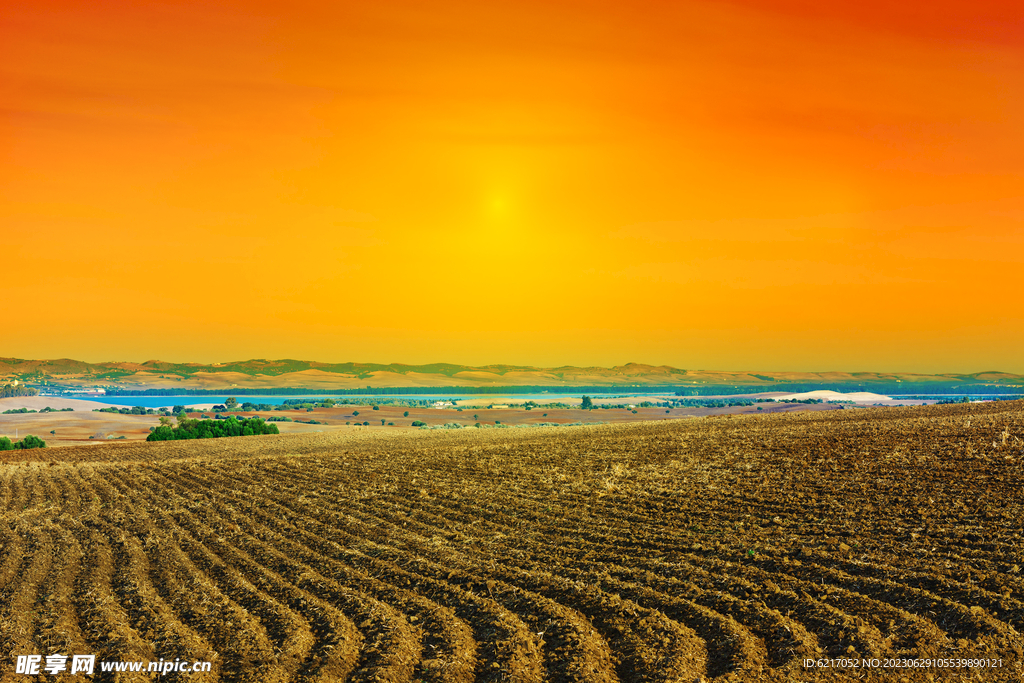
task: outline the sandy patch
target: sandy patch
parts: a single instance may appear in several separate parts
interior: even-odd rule
[[[817,390],[817,391],[789,394],[784,394],[773,397],[777,400],[806,400],[819,399],[825,401],[835,400],[840,401],[852,401],[856,403],[872,403],[890,401],[894,400],[891,397],[883,395],[867,392],[855,392],[845,393],[828,390]]]
[[[26,408],[32,410],[38,410],[48,407],[59,409],[71,408],[76,411],[84,411],[91,412],[93,409],[105,405],[93,401],[43,396],[34,396],[30,397],[14,397],[0,399],[0,414],[7,410]]]

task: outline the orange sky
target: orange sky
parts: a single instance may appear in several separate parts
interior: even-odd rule
[[[611,365],[632,361],[696,369],[967,371],[1024,371],[1024,16],[1019,2],[846,2],[846,8],[811,0],[712,2],[331,2],[140,3],[15,0],[0,10],[0,245],[4,328],[0,356],[102,360],[223,360],[285,357],[338,361]]]

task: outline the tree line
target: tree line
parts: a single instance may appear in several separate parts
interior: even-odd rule
[[[280,434],[277,425],[269,424],[260,418],[238,419],[233,416],[222,420],[201,420],[184,418],[179,414],[179,422],[177,426],[172,427],[166,418],[161,418],[162,424],[149,434],[147,441],[181,440],[246,436],[272,434]]]
[[[22,385],[14,385],[8,384],[0,388],[0,398],[20,397],[33,396],[38,395],[38,390],[33,388]]]
[[[41,438],[31,435],[27,435],[20,441],[13,441],[5,436],[0,438],[0,451],[8,451],[21,449],[23,450],[39,448],[45,448],[46,444]]]

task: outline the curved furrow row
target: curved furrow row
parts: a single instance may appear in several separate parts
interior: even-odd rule
[[[57,528],[50,521],[34,515],[30,518],[22,518],[14,531],[24,537],[23,546],[26,562],[22,569],[0,592],[0,659],[11,662],[14,656],[22,654],[34,654],[40,651],[41,645],[36,638],[40,624],[35,607],[40,599],[40,591],[51,570]]]
[[[26,479],[31,470],[28,468],[9,465],[4,467],[5,471],[10,472],[11,492],[10,497],[5,509],[7,516],[11,518],[23,512],[28,506],[28,489],[26,486]]]
[[[536,644],[525,625],[492,601],[456,589],[447,591],[445,585],[421,585],[417,583],[420,577],[395,567],[391,585],[381,584],[365,575],[352,575],[346,580],[355,582],[365,590],[381,589],[380,597],[396,604],[405,604],[417,612],[416,617],[422,619],[423,604],[409,605],[410,599],[416,602],[414,593],[403,590],[401,586],[411,586],[421,590],[426,589],[426,595],[437,603],[450,606],[459,616],[472,615],[477,621],[482,615],[487,621],[474,627],[485,646],[479,654],[481,670],[496,676],[510,669],[501,659],[520,660],[520,677],[533,666],[529,664],[535,657]],[[467,676],[465,663],[472,659],[472,646],[459,635],[461,621],[443,628],[456,639],[435,638],[430,659],[439,660],[426,665],[433,673],[442,668],[445,675]],[[264,509],[249,509],[248,514],[277,529],[285,527],[316,551],[310,557],[317,560],[323,537],[310,535],[290,524],[296,520],[284,521],[291,512],[286,510],[284,514],[268,514]],[[223,492],[238,491],[236,481],[231,478],[206,483]],[[492,642],[500,632],[509,636],[498,643],[508,655],[498,655]],[[333,567],[342,573],[335,578],[344,579],[345,572],[351,574],[351,562],[343,562]],[[237,492],[232,500],[243,504],[250,500],[243,492]],[[375,577],[381,577],[381,566],[376,566],[371,573]],[[264,497],[259,503],[260,508],[272,505]],[[430,611],[436,611],[438,605],[433,605]],[[434,618],[433,622],[441,622],[442,618]],[[247,523],[250,519],[243,519],[240,523]]]
[[[362,637],[350,619],[338,609],[315,594],[297,587],[279,574],[256,561],[243,549],[232,543],[184,508],[178,508],[171,513],[175,522],[257,590],[266,594],[309,623],[315,640],[306,659],[302,662],[299,680],[319,681],[346,680],[359,661]]]
[[[97,470],[90,479],[90,483],[103,502],[99,518],[85,521],[87,525],[99,533],[102,543],[98,551],[109,550],[112,565],[111,588],[123,611],[127,615],[131,631],[138,634],[142,651],[134,653],[137,659],[154,661],[166,656],[192,660],[213,662],[213,670],[206,674],[190,674],[191,679],[216,681],[222,665],[221,659],[208,641],[179,620],[175,612],[153,584],[151,577],[157,574],[146,552],[146,543],[158,542],[156,538],[140,539],[127,530],[133,525],[126,509],[131,509],[124,497],[111,486],[104,475],[111,476],[112,469],[101,470]],[[127,658],[126,654],[118,653],[118,659]]]
[[[1001,632],[1004,640],[1016,641],[1011,632],[1007,632],[1005,627],[985,614],[945,598],[939,598],[932,593],[900,584],[888,585],[880,581],[866,579],[860,582],[848,581],[844,583],[829,582],[839,589],[844,589],[851,595],[865,594],[872,600],[894,607],[900,612],[910,612],[922,617],[925,612],[935,612],[935,605],[930,596],[938,598],[946,613],[936,624],[954,638],[964,637],[976,641],[980,635]],[[841,633],[845,639],[851,633],[858,633],[865,627],[861,626],[851,629],[850,619],[840,610],[818,602],[818,608],[803,614],[813,616],[818,633]],[[611,543],[595,543],[603,534],[594,530],[586,535],[587,545],[612,546],[620,552],[631,544],[620,537],[611,539]],[[865,649],[850,643],[847,647],[856,651]],[[928,629],[917,628],[919,635],[927,635]],[[561,529],[567,538],[572,529]],[[847,601],[852,605],[857,605],[857,599]],[[647,546],[657,543],[648,538]],[[377,513],[387,506],[378,506]],[[591,552],[591,546],[581,552]],[[426,528],[423,532],[430,534],[430,529]],[[550,533],[537,535],[550,537]],[[918,646],[926,641],[917,641]],[[933,636],[927,640],[936,641]]]
[[[52,516],[56,541],[53,566],[42,588],[42,600],[38,607],[40,617],[39,642],[45,653],[57,653],[68,654],[88,652],[88,648],[79,625],[79,617],[75,602],[76,583],[82,568],[81,563],[83,552],[78,539],[81,529],[78,520],[81,514],[80,499],[77,486],[69,476],[67,468],[55,468],[47,482],[50,499],[57,514]]]
[[[224,594],[211,579],[192,562],[180,548],[192,539],[167,533],[161,508],[153,506],[135,506],[131,494],[145,489],[147,484],[140,476],[133,476],[128,472],[116,472],[107,482],[124,496],[123,508],[125,519],[123,528],[141,543],[151,570],[150,578],[153,586],[174,613],[177,620],[210,645],[220,656],[221,677],[239,681],[278,683],[288,680],[288,672],[280,665],[265,629],[259,620]]]
[[[427,597],[447,606],[460,618],[479,622],[482,618],[483,624],[471,624],[479,642],[484,645],[477,654],[480,661],[476,670],[489,677],[500,677],[510,672],[525,680],[537,680],[533,673],[536,662],[536,642],[524,625],[497,605],[473,595],[441,594],[442,600],[435,599],[436,592],[430,592]],[[273,545],[283,545],[298,556],[307,555],[310,561],[323,563],[323,558],[308,550],[301,544],[279,533],[276,529],[294,529],[282,516],[270,515],[260,509],[250,509],[235,519],[240,527],[255,527],[252,531],[266,542],[273,538]],[[440,658],[435,656],[436,646],[427,659],[432,660],[422,668],[433,673],[465,674],[470,654],[462,649],[442,653]],[[220,488],[223,496],[242,506],[250,499],[241,495],[226,493],[232,488],[224,484],[209,484]],[[365,575],[357,576],[350,575],[347,580],[354,581],[365,591],[377,582]],[[332,569],[339,572],[335,577],[346,581],[345,574],[352,571],[337,563]],[[396,588],[379,585],[384,597],[395,593]],[[443,649],[450,650],[451,645],[469,644],[460,639]],[[408,602],[411,594],[402,599]],[[267,505],[265,498],[260,505]]]
[[[308,550],[269,527],[253,522],[248,515],[239,513],[220,502],[210,501],[210,507],[216,510],[230,526],[223,535],[229,542],[240,547],[256,561],[279,574],[293,577],[294,586],[316,595],[337,606],[358,625],[365,638],[358,667],[349,675],[352,681],[381,679],[397,682],[411,680],[414,665],[420,659],[421,644],[415,630],[402,615],[392,607],[364,593],[359,589],[345,586],[314,568],[319,562],[319,558],[309,556]],[[222,494],[220,498],[228,498],[230,494]]]
[[[596,589],[591,585],[573,581],[549,572],[515,572],[481,552],[475,562],[446,548],[440,553],[428,543],[405,538],[406,548],[399,550],[363,537],[359,548],[379,559],[399,563],[411,553],[419,557],[412,564],[418,574],[472,591],[484,592],[521,618],[544,627],[543,635],[547,649],[547,669],[551,680],[601,680],[610,675],[609,663],[614,657],[618,674],[624,680],[664,681],[702,675],[707,655],[703,645],[692,632],[655,611]],[[486,570],[486,577],[473,570]],[[548,627],[554,640],[549,641]]]
[[[476,576],[472,571],[473,563],[459,562],[457,567],[453,567],[458,554],[446,553],[444,565],[433,565],[433,579],[442,578],[449,582],[468,582],[469,586],[487,586],[492,596],[517,595],[513,589],[517,586],[549,596],[554,603],[535,601],[533,605],[526,604],[520,597],[515,606],[523,610],[528,620],[544,619],[545,610],[555,623],[566,620],[554,611],[555,605],[561,604],[582,612],[594,623],[620,656],[620,667],[629,678],[639,676],[644,680],[672,680],[671,676],[680,676],[702,670],[706,655],[702,645],[696,645],[692,633],[656,612],[631,604],[622,605],[619,599],[554,575],[547,575],[543,581],[536,581],[523,571],[503,578],[501,565],[488,568],[488,575],[503,579],[508,583]],[[390,538],[404,537],[417,553],[436,557],[437,553],[427,542],[415,542],[398,527],[390,529]],[[603,654],[584,652],[576,658],[583,663],[583,670],[600,671]],[[375,555],[397,561],[406,556],[406,551],[394,551],[386,545],[373,544]],[[587,642],[589,627],[581,634],[578,627],[568,631],[572,642]],[[290,505],[285,508],[308,519],[312,510],[299,511]],[[372,544],[373,527],[368,527],[365,535],[357,536]],[[330,534],[332,529],[320,527],[316,533]],[[423,573],[423,561],[416,563],[417,571]]]
[[[801,620],[816,634],[829,642],[828,651],[832,654],[848,654],[847,647],[867,655],[880,653],[874,643],[879,642],[878,634],[870,632],[875,628],[898,631],[900,635],[896,641],[880,640],[889,643],[903,652],[910,646],[919,648],[929,644],[936,645],[949,641],[934,625],[892,605],[829,585],[828,597],[843,604],[839,607],[828,606],[810,595],[817,593],[820,586],[819,582],[800,581],[781,594],[762,588],[772,582],[793,583],[784,573],[764,573],[750,578],[761,586],[759,596],[765,603],[781,613],[798,612]],[[694,564],[718,563],[718,576],[725,577],[732,573],[749,571],[743,563],[729,563],[713,557],[682,556],[673,553],[674,560],[687,562],[687,566],[673,571],[684,572],[692,581]],[[598,566],[603,562],[614,562],[621,557],[622,539],[614,539],[609,543],[599,543],[592,537],[578,555],[599,551],[612,554],[600,556],[595,562]],[[738,592],[728,586],[708,586],[712,592]],[[645,566],[654,561],[638,558],[632,563],[637,566]],[[874,625],[865,633],[865,625],[857,620]],[[740,587],[739,594],[750,592],[749,588]],[[884,614],[888,623],[877,623]],[[935,651],[934,647],[928,647],[926,651]],[[721,606],[711,607],[719,611]]]
[[[714,652],[714,658],[708,662],[708,674],[714,676],[733,670],[758,670],[767,659],[764,646],[749,634],[746,628],[727,615],[717,614],[712,610],[689,601],[668,597],[666,604],[660,606],[650,599],[652,594],[639,591],[629,596],[637,602],[646,604],[651,610],[666,613],[672,620],[682,623],[708,643],[707,652]],[[552,565],[548,558],[523,549],[511,553],[492,544],[485,553],[477,553],[467,546],[461,551],[469,555],[479,555],[479,561],[496,560],[502,561],[489,569],[489,575],[502,577],[511,584],[548,592],[552,591],[551,584],[560,582],[560,578],[552,576],[539,587],[533,576],[548,575],[544,568]],[[430,553],[432,548],[422,542],[423,536],[418,539],[409,538],[409,533],[393,525],[389,525],[389,537],[403,536],[416,553]],[[703,647],[691,644],[680,649],[692,653],[695,659],[707,658]],[[611,594],[624,595],[623,590],[614,590]],[[448,553],[444,557],[450,562],[454,554]],[[599,578],[593,578],[591,583],[599,586]],[[566,599],[564,591],[559,596],[560,602]],[[761,624],[767,620],[764,616],[756,620]],[[382,521],[373,526],[379,528],[386,523]],[[524,556],[532,557],[531,561],[524,562]],[[307,510],[305,514],[314,515],[315,511]],[[793,624],[794,629],[800,630],[799,625]],[[331,533],[330,529],[324,529],[323,533]],[[570,594],[579,592],[571,589]],[[792,642],[792,636],[786,641]]]
[[[473,614],[476,618],[489,612],[508,615],[480,633],[485,644],[480,653],[481,665],[478,669],[483,676],[515,675],[532,680],[538,680],[538,661],[539,638],[529,631],[526,624],[514,616],[493,597],[483,598],[473,594],[471,585],[465,591],[447,577],[448,569],[441,569],[432,576],[425,576],[420,572],[400,570],[390,572],[393,584],[414,586],[436,601],[448,605],[458,614]],[[343,573],[352,565],[353,556],[341,551],[343,547],[323,542],[331,529],[314,528],[315,534],[296,525],[305,521],[288,508],[280,508],[290,513],[289,522],[283,522],[284,515],[269,513],[261,509],[249,511],[252,517],[288,531],[289,537],[293,537],[291,551],[303,554],[303,546],[312,549],[312,557],[327,555],[341,560],[333,563],[321,562]],[[570,627],[562,629],[564,641],[551,641],[552,646],[561,644],[588,643],[589,628],[584,636],[582,625],[576,616]],[[566,621],[566,616],[535,609],[534,618],[526,617],[529,621],[554,625],[558,631],[558,625]],[[584,656],[574,658],[580,661],[579,667],[600,678],[602,669],[600,656],[593,658],[584,650]],[[506,630],[508,637],[504,642],[495,642],[494,625]],[[382,568],[378,562],[371,573],[375,576],[381,576]],[[373,584],[373,579],[361,578],[364,589]],[[222,491],[230,488],[225,481],[220,486]],[[400,563],[408,558],[406,554],[397,558]],[[263,500],[264,507],[268,504],[268,497]]]
[[[275,634],[277,658],[291,678],[345,678],[354,668],[359,657],[360,635],[350,620],[332,606],[306,591],[297,588],[277,574],[260,565],[235,547],[209,525],[220,520],[204,515],[205,523],[192,513],[188,501],[166,486],[144,488],[148,491],[159,490],[166,507],[166,524],[185,540],[183,547],[194,563],[216,582],[221,589],[263,622],[271,633]]]
[[[14,497],[14,480],[17,476],[17,472],[16,468],[6,465],[0,463],[0,516],[6,517],[11,510],[13,495]]]
[[[661,574],[648,568],[642,571],[628,570],[610,573],[654,587],[671,595],[681,595],[709,606],[723,614],[729,614],[745,623],[771,618],[765,613],[772,609],[778,615],[798,613],[798,630],[812,633],[827,656],[857,656],[878,657],[884,655],[877,644],[882,640],[877,630],[837,608],[822,601],[805,592],[799,593],[752,584],[734,576],[709,572],[697,566],[672,564],[663,566]],[[794,650],[791,637],[772,643],[774,651]],[[769,631],[781,635],[779,628],[785,629],[789,626],[780,620],[769,627]]]
[[[825,599],[851,618],[833,633],[843,633],[831,654],[842,654],[844,649],[853,644],[841,642],[848,632],[864,633],[863,624],[869,624],[877,632],[869,632],[872,641],[880,640],[879,653],[888,656],[906,655],[909,651],[938,652],[948,646],[949,638],[930,621],[869,597],[822,582],[799,579],[784,571],[770,572],[748,563],[729,563],[719,559],[691,555],[673,558],[673,562],[683,562],[688,566],[715,567],[711,574],[723,577],[742,577],[748,585],[757,587],[761,594],[766,596],[765,602],[782,613],[796,612],[803,621],[805,610],[813,615]],[[670,573],[674,570],[664,570],[659,561],[642,561],[637,564],[655,573]]]
[[[800,590],[804,594],[781,595],[777,607],[791,611],[794,606],[799,608],[802,620],[809,623],[816,633],[826,636],[833,644],[829,649],[832,654],[849,654],[851,650],[869,655],[880,654],[876,643],[885,641],[874,627],[858,617],[847,616],[842,609],[825,604]],[[855,606],[868,615],[883,612],[895,613],[890,621],[903,625],[910,621],[904,612],[856,594],[843,595],[844,591],[830,587],[830,593],[841,593],[840,598],[848,607]],[[909,638],[919,647],[928,641],[936,642],[935,629],[923,628],[921,624],[914,624],[915,628],[908,631],[903,639],[894,645],[906,645]],[[615,547],[621,549],[621,543]]]
[[[783,565],[769,557],[756,563],[773,574],[785,567],[792,575],[808,580],[826,582],[832,586],[860,594],[931,621],[952,638],[969,640],[994,639],[1005,647],[1014,642],[1020,642],[1020,636],[1013,632],[1012,628],[989,615],[981,607],[965,605],[929,591],[899,583],[863,576],[852,576],[840,571],[815,563],[805,563],[799,566]]]
[[[133,660],[155,660],[153,646],[133,625],[133,619],[121,604],[114,589],[114,554],[106,537],[96,528],[85,527],[80,534],[83,549],[82,566],[88,568],[80,574],[76,583],[74,597],[81,633],[90,646],[88,653],[95,653],[98,661],[107,661],[116,659]],[[152,678],[148,675],[125,673],[121,679],[128,681],[148,681]]]
[[[2,555],[0,561],[0,594],[20,574],[24,565],[30,561],[25,549],[23,535],[19,533],[16,521],[5,520],[0,522],[0,548],[2,548]]]
[[[1024,601],[1013,598],[1004,592],[994,592],[986,589],[973,582],[969,583],[959,581],[947,577],[937,576],[932,572],[919,572],[907,567],[902,568],[837,559],[832,561],[831,568],[853,577],[861,576],[893,582],[939,594],[971,607],[978,606],[982,607],[998,619],[1024,631]],[[1019,586],[1020,582],[1012,579],[1006,583],[1012,586]]]
[[[107,537],[97,528],[100,500],[91,487],[92,470],[76,469],[71,473],[83,498],[89,501],[77,529],[76,537],[82,546],[81,570],[76,580],[73,595],[80,631],[89,645],[87,652],[95,654],[98,662],[116,659],[133,660],[155,660],[152,646],[132,625],[129,615],[119,601],[114,589],[114,555]],[[119,679],[127,682],[150,681],[151,677],[147,674],[124,672]]]

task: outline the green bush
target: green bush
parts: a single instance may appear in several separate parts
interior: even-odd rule
[[[422,421],[416,420],[415,419],[412,423],[413,428],[414,427],[419,427],[426,426],[426,423]]]
[[[32,435],[28,435],[19,442],[14,445],[18,448],[23,449],[45,448],[46,446],[45,442],[38,437]]]
[[[247,428],[252,435],[279,434],[277,425],[269,424],[260,418],[238,419],[232,416],[224,420],[198,420],[182,419],[177,427],[162,425],[158,427],[147,437],[147,441],[184,440],[203,438],[218,438],[251,435],[244,432]]]

